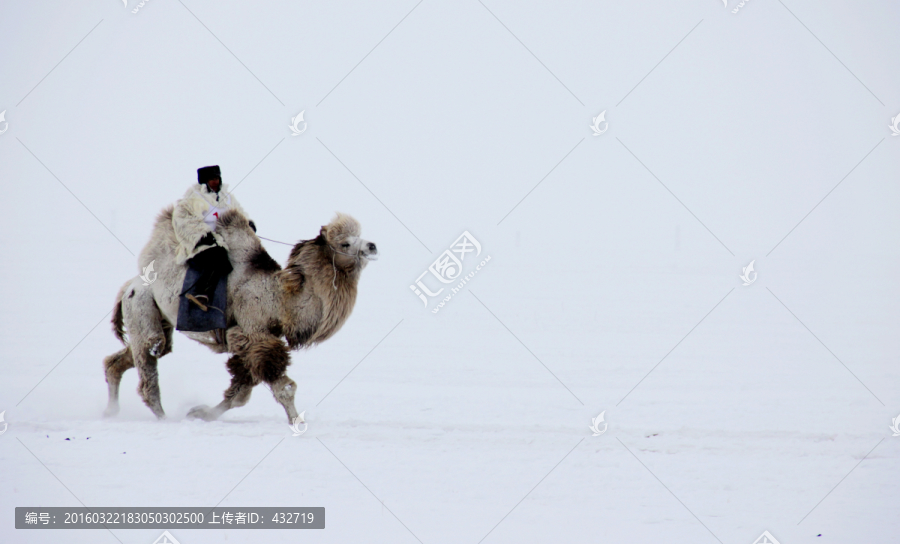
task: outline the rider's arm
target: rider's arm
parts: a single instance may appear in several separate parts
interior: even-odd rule
[[[173,225],[176,238],[181,245],[190,253],[205,236],[211,232],[210,228],[204,221],[204,214],[209,206],[203,199],[198,196],[187,195],[177,202],[173,214]]]

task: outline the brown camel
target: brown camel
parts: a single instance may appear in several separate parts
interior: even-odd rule
[[[316,238],[299,242],[293,248],[284,269],[269,256],[244,216],[232,209],[218,219],[216,231],[224,237],[233,269],[228,278],[227,301],[227,330],[224,344],[217,343],[213,332],[184,332],[187,336],[218,353],[231,353],[226,365],[233,379],[221,403],[214,407],[198,406],[190,410],[187,416],[212,421],[229,409],[246,404],[255,385],[264,382],[269,385],[276,399],[285,409],[289,423],[299,422],[294,400],[296,385],[285,373],[290,362],[289,351],[312,346],[333,336],[349,317],[355,303],[360,273],[369,261],[377,258],[376,244],[360,239],[360,224],[348,215],[338,214],[331,223],[322,227]],[[126,347],[103,359],[110,396],[105,416],[118,414],[118,391],[122,375],[128,368],[137,367],[140,377],[138,391],[144,402],[159,419],[165,417],[160,398],[156,360],[172,351],[172,334],[178,311],[179,299],[187,267],[176,263],[176,241],[172,223],[173,207],[168,207],[158,216],[151,238],[139,256],[139,266],[142,271],[152,263],[158,276],[134,277],[121,287],[116,298],[112,320],[114,332]]]

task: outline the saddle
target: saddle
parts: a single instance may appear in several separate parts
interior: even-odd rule
[[[224,270],[221,264],[209,259],[199,259],[195,257],[187,262],[188,268],[179,300],[179,306],[176,325],[176,330],[182,331],[201,332],[227,328],[226,306],[227,302],[227,277],[231,269],[230,264],[226,264]],[[215,282],[215,288],[211,289],[203,284],[210,281]],[[212,250],[207,250],[200,253],[198,257]],[[213,272],[210,267],[219,268]],[[202,306],[195,301],[202,300]],[[225,256],[225,263],[229,262]]]

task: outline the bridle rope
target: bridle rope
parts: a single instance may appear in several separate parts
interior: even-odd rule
[[[339,251],[329,244],[328,243],[328,247],[333,250],[333,273],[334,271],[333,280],[333,289],[337,291],[336,279],[335,253],[340,253],[349,256],[353,256],[356,260],[358,265],[360,264],[359,259],[359,248],[361,245],[357,247],[355,254],[345,253]]]
[[[258,238],[269,241],[285,245],[293,246],[294,244],[287,243],[271,239],[260,236],[257,235]]]
[[[333,289],[337,291],[336,280],[336,272],[335,255],[333,254],[339,253],[345,255],[354,257],[357,261],[357,264],[359,264],[359,255],[360,247],[357,247],[356,252],[352,254],[343,252],[338,250],[329,244],[327,244],[329,248],[333,251],[332,261],[333,267]],[[271,239],[257,235],[258,238],[272,242],[281,244],[286,245],[292,246],[296,245]]]

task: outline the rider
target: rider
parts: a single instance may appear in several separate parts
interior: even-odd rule
[[[206,312],[221,277],[226,276],[231,272],[232,267],[228,258],[227,245],[221,235],[216,233],[216,221],[221,214],[230,209],[234,209],[246,215],[234,196],[228,192],[227,185],[222,184],[219,165],[198,168],[198,187],[192,186],[176,204],[173,215],[173,226],[178,245],[175,262],[185,263],[200,276],[192,285],[185,285],[184,291],[193,290],[194,294],[186,294],[187,299]],[[250,221],[251,229],[256,230],[254,223]]]

